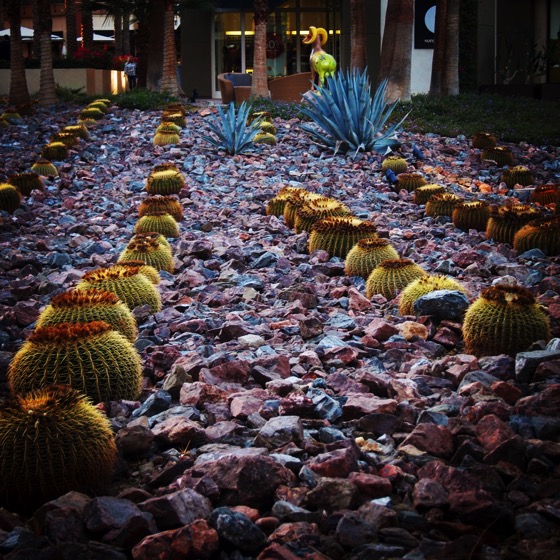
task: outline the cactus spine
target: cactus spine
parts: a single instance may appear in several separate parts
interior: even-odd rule
[[[370,274],[382,261],[396,259],[400,258],[398,253],[386,238],[366,238],[358,241],[351,249],[348,253],[345,260],[345,274],[348,276],[360,276],[366,280]]]
[[[473,354],[477,356],[504,354],[512,355],[528,349],[531,344],[539,340],[550,340],[550,330],[549,319],[542,306],[538,304],[532,294],[524,287],[498,284],[483,290],[479,298],[468,307],[462,327],[466,353]]]
[[[439,290],[450,290],[459,291],[468,295],[464,286],[452,278],[447,276],[439,275],[429,276],[422,276],[413,281],[404,288],[399,297],[399,313],[402,315],[415,315],[414,308],[414,303],[421,297],[431,292]]]
[[[452,220],[455,227],[464,231],[469,231],[470,229],[474,229],[478,231],[485,231],[490,214],[490,205],[485,201],[472,201],[470,202],[462,202],[455,206],[452,215]]]
[[[556,256],[560,255],[560,216],[554,216],[534,220],[521,227],[515,234],[513,242],[513,246],[518,252],[522,253],[531,249],[537,248],[541,250],[549,256]]]
[[[12,392],[19,395],[38,389],[57,384],[67,385],[82,392],[96,402],[115,400],[133,400],[137,398],[141,388],[142,372],[140,356],[130,341],[102,320],[86,323],[62,323],[54,326],[38,328],[31,334],[16,353],[9,366],[7,378]]]
[[[382,261],[371,273],[367,279],[366,284],[366,297],[370,299],[377,294],[383,295],[387,300],[391,300],[396,296],[398,291],[403,289],[414,280],[422,276],[427,276],[427,272],[411,260],[405,258]]]
[[[138,273],[144,275],[155,286],[160,284],[161,280],[159,273],[154,267],[147,265],[143,261],[137,260],[132,260],[130,261],[121,261],[118,263],[118,267],[125,268],[134,268],[138,269]]]

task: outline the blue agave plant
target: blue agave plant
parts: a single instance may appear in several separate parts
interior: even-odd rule
[[[389,105],[385,101],[388,80],[382,81],[372,98],[371,89],[366,69],[361,73],[355,69],[348,72],[340,72],[326,79],[325,85],[318,87],[316,92],[312,92],[306,96],[307,104],[301,111],[311,118],[320,129],[307,124],[301,125],[303,129],[312,134],[319,144],[340,152],[373,150],[383,153],[400,145],[395,136],[396,131],[408,115],[397,123],[383,130],[387,120],[398,102],[398,99]]]
[[[247,120],[251,106],[244,102],[238,107],[237,112],[233,102],[231,102],[226,113],[221,106],[218,106],[219,119],[218,117],[211,120],[208,125],[210,129],[217,137],[201,134],[201,138],[219,149],[223,149],[230,155],[242,153],[249,147],[253,145],[253,141],[256,135],[260,130],[261,118],[255,120],[249,125],[247,125]]]

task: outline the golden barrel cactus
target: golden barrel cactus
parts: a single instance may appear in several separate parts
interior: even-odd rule
[[[134,229],[134,233],[157,232],[168,238],[175,238],[179,237],[179,229],[176,220],[169,213],[162,211],[153,211],[144,214],[137,222]]]
[[[181,128],[186,128],[186,119],[185,115],[180,112],[166,110],[162,112],[162,122],[171,122],[180,127]]]
[[[179,200],[173,196],[152,195],[145,198],[140,204],[138,208],[138,214],[139,218],[147,214],[150,214],[156,212],[165,212],[171,215],[178,222],[183,221],[183,208]]]
[[[486,229],[486,238],[502,243],[506,243],[513,245],[515,233],[522,227],[529,222],[540,217],[540,211],[528,205],[516,204],[517,205],[504,206],[497,209],[497,211],[491,213]]]
[[[549,256],[556,256],[560,255],[560,215],[550,216],[531,221],[519,229],[515,234],[513,242],[513,246],[518,252],[522,253],[531,249],[539,249]]]
[[[86,126],[80,125],[70,125],[63,127],[62,132],[70,133],[84,140],[89,139],[89,132]]]
[[[41,313],[36,324],[37,328],[52,326],[62,323],[86,323],[94,321],[103,321],[110,325],[113,329],[119,332],[132,342],[136,340],[138,332],[136,321],[129,308],[112,292],[91,289],[86,291],[78,290],[69,290],[52,298],[50,302]]]
[[[277,138],[273,133],[262,131],[257,133],[253,139],[253,144],[264,144],[273,146],[277,145]]]
[[[471,144],[473,148],[482,149],[495,147],[497,145],[497,141],[496,137],[493,133],[487,132],[479,132],[474,134]]]
[[[480,297],[469,306],[465,316],[462,329],[466,353],[473,354],[479,357],[488,355],[507,354],[513,356],[517,353],[527,350],[534,342],[541,340],[548,341],[550,337],[550,325],[548,316],[541,305],[537,303],[530,291],[523,287],[499,284],[482,290]]]
[[[308,192],[305,189],[297,187],[291,187],[285,186],[280,189],[277,195],[268,201],[266,209],[266,215],[273,215],[277,217],[283,216],[285,208],[286,202],[293,196],[299,193]]]
[[[409,192],[414,192],[418,188],[427,184],[426,180],[422,174],[418,172],[412,172],[410,173],[401,173],[397,175],[397,181],[398,179],[397,187],[399,190],[403,189]]]
[[[405,173],[408,168],[408,164],[406,160],[402,157],[397,155],[389,155],[383,160],[381,168],[384,174],[389,168],[396,174]]]
[[[178,194],[185,186],[185,179],[177,169],[169,168],[152,172],[148,177],[145,189],[149,194],[156,195],[169,195]]]
[[[87,107],[81,111],[80,111],[79,115],[79,119],[82,121],[91,120],[98,121],[103,118],[105,114],[102,110],[97,107]]]
[[[285,202],[283,216],[285,223],[289,228],[293,228],[295,225],[296,214],[298,210],[302,208],[306,203],[323,197],[316,193],[304,190],[303,192],[295,193]]]
[[[118,267],[130,268],[134,268],[138,269],[138,273],[143,275],[147,277],[150,282],[154,285],[159,285],[161,281],[161,278],[158,271],[154,267],[147,265],[142,261],[138,260],[132,260],[130,261],[119,261]]]
[[[399,255],[396,249],[390,243],[388,239],[382,238],[368,238],[360,240],[351,248],[346,257],[345,262],[345,274],[348,276],[360,276],[366,280],[371,272],[382,262],[386,260],[398,259]]]
[[[411,260],[406,258],[400,258],[383,261],[371,272],[366,281],[366,297],[371,299],[375,295],[379,294],[384,296],[388,300],[392,300],[396,295],[413,281],[422,276],[427,276],[427,272],[422,268]]]
[[[154,236],[154,232],[146,232],[144,233],[137,233],[130,241],[119,257],[117,263],[120,261],[140,260],[153,267],[157,270],[162,270],[173,273],[174,269],[173,256],[169,244],[162,235]],[[165,243],[161,240],[165,240]]]
[[[296,233],[300,233],[304,231],[310,232],[314,224],[318,221],[327,217],[336,216],[348,216],[352,215],[351,210],[344,204],[334,199],[326,197],[321,197],[307,202],[300,208],[296,212],[294,227]]]
[[[59,161],[64,159],[68,157],[69,152],[67,146],[61,142],[51,142],[46,145],[42,148],[41,156],[46,159],[51,160]]]
[[[452,219],[454,226],[463,231],[468,231],[472,229],[479,231],[485,231],[490,214],[490,205],[485,201],[466,201],[458,204],[454,207],[452,214]]]
[[[181,127],[178,126],[171,122],[163,122],[159,124],[155,132],[158,133],[162,132],[169,133],[174,133],[178,135],[179,135],[181,131]]]
[[[85,396],[70,387],[52,386],[20,396],[14,396],[0,405],[0,480],[0,504],[10,510],[29,514],[42,504],[72,491],[82,492],[92,496],[106,491],[112,477],[117,458],[117,448],[110,422],[104,414],[91,404]]]
[[[501,176],[501,181],[505,183],[508,187],[508,188],[512,189],[518,184],[524,186],[531,185],[533,181],[533,176],[530,170],[525,166],[519,165],[510,168],[504,171]]]
[[[530,202],[537,203],[543,206],[556,203],[560,195],[560,190],[557,184],[548,183],[550,184],[541,185],[537,186],[531,194],[530,198]]]
[[[34,390],[57,384],[67,385],[83,393],[97,403],[114,400],[135,400],[141,391],[142,371],[140,356],[130,341],[108,324],[100,321],[86,323],[62,323],[54,326],[37,328],[27,339],[16,353],[9,366],[7,375],[10,388],[13,394],[22,395]]]
[[[50,141],[53,142],[60,142],[69,148],[71,148],[79,145],[80,139],[78,136],[68,132],[59,132],[54,134],[53,134]]]
[[[484,160],[494,161],[498,167],[509,166],[514,166],[514,160],[512,152],[510,148],[503,146],[495,146],[493,147],[484,148],[481,153],[481,159]]]
[[[17,188],[11,184],[6,183],[2,183],[0,186],[0,210],[6,211],[11,214],[20,206],[21,202],[21,194]]]
[[[38,160],[32,165],[31,170],[39,175],[47,177],[54,177],[58,176],[58,171],[56,167],[49,160],[42,158]]]
[[[451,217],[455,207],[462,202],[462,198],[452,193],[441,193],[439,194],[435,194],[430,197],[426,203],[425,208],[425,212],[427,216],[435,217],[442,216],[447,216]]]
[[[431,196],[438,194],[442,194],[446,192],[446,190],[444,186],[436,184],[426,184],[415,189],[413,196],[414,203],[418,205],[424,205],[427,203]]]
[[[174,132],[160,131],[155,134],[153,141],[154,145],[162,146],[180,144],[180,136]]]
[[[33,190],[44,190],[44,186],[40,175],[35,172],[25,172],[23,173],[17,173],[9,177],[8,183],[16,187],[17,190],[24,196],[29,196]]]

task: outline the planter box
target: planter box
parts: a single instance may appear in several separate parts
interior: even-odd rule
[[[127,82],[124,72],[115,70],[104,70],[88,68],[73,68],[63,69],[54,69],[54,78],[56,83],[60,86],[73,89],[78,89],[82,88],[82,92],[89,95],[116,94],[125,91]],[[26,76],[29,93],[33,95],[39,91],[40,77],[40,69],[26,69]],[[10,81],[10,69],[0,69],[0,95],[5,95],[9,94]]]

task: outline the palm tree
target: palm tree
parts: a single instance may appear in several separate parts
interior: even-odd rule
[[[365,5],[364,0],[350,0],[351,38],[351,59],[350,64],[351,68],[355,68],[362,71],[367,67],[366,45],[365,22]]]
[[[51,0],[33,0],[37,3],[38,19],[38,28],[34,28],[34,33],[39,35],[40,47],[40,81],[39,98],[38,102],[40,106],[49,106],[55,104],[57,101],[53,67],[52,44],[51,36],[52,32]]]
[[[460,0],[436,0],[436,14],[434,48],[430,88],[429,95],[459,95],[459,40]]]
[[[409,100],[411,94],[410,89],[412,42],[413,8],[413,0],[388,0],[383,38],[379,72],[378,77],[379,81],[388,79],[387,96],[387,101],[391,102],[396,99]]]
[[[10,25],[10,78],[9,103],[15,106],[30,104],[30,98],[27,85],[21,33],[21,9],[19,0],[7,0],[6,5],[6,15]]]
[[[93,25],[92,4],[92,0],[82,0],[81,9],[81,15],[82,27],[81,31],[82,37],[82,47],[90,50],[94,50],[93,31]]]
[[[179,88],[177,78],[177,58],[174,31],[174,9],[173,0],[165,0],[164,9],[163,34],[163,56],[162,75],[160,91],[168,93],[175,97],[179,95]]]
[[[73,58],[77,48],[77,34],[76,17],[77,13],[75,0],[65,0],[66,10],[66,51],[68,57]]]
[[[253,71],[251,90],[251,96],[262,97],[269,97],[266,63],[266,34],[267,20],[269,13],[268,3],[267,0],[253,0],[254,18],[255,27],[254,44]]]

